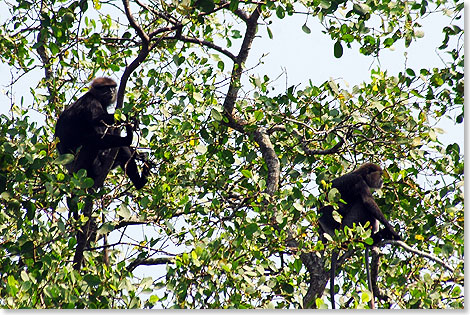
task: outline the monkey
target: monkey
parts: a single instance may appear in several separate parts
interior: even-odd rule
[[[342,217],[341,223],[336,221],[333,217],[333,206],[329,205],[321,207],[319,210],[320,217],[319,221],[321,237],[324,241],[323,232],[332,236],[335,234],[334,230],[341,229],[345,226],[352,227],[354,223],[364,225],[369,221],[372,232],[373,246],[382,240],[401,240],[399,235],[385,217],[376,203],[371,193],[371,189],[380,189],[383,184],[382,175],[383,171],[378,165],[371,163],[365,163],[354,171],[337,178],[332,181],[332,187],[338,190],[346,204],[340,203],[337,211]],[[332,252],[330,275],[330,292],[332,308],[335,309],[334,292],[334,283],[336,262],[338,255],[338,251]],[[369,282],[369,288],[371,288],[368,258],[369,245],[366,248],[366,265],[367,275]],[[383,224],[384,228],[379,231],[379,222]],[[370,305],[374,306],[373,297]]]
[[[74,154],[74,160],[65,166],[71,174],[85,168],[87,175],[95,181],[103,170],[103,164],[109,155],[112,148],[119,148],[112,166],[112,169],[120,165],[137,190],[142,189],[147,182],[150,166],[145,160],[142,170],[142,174],[140,174],[135,160],[143,158],[130,147],[133,139],[133,129],[131,124],[126,124],[126,137],[121,137],[115,125],[114,114],[108,113],[108,108],[117,100],[117,84],[113,79],[105,77],[99,77],[93,80],[88,91],[60,114],[55,127],[55,137],[60,138],[57,147],[59,154]],[[90,241],[96,239],[96,224],[94,220],[89,220],[77,233],[77,248],[74,260],[74,269],[79,270],[83,259],[83,249],[88,246]],[[77,196],[73,195],[67,201],[71,215],[78,220]],[[86,203],[82,214],[91,219],[91,209]],[[105,236],[104,262],[109,263]]]
[[[117,155],[112,168],[119,166],[123,169],[137,190],[141,189],[147,182],[149,167],[145,162],[140,175],[135,160],[140,157],[130,146],[133,138],[132,124],[126,124],[126,136],[122,137],[116,134],[112,127],[115,123],[114,114],[108,113],[108,108],[116,101],[117,93],[117,84],[113,79],[106,77],[98,77],[92,81],[89,91],[68,107],[60,115],[56,123],[55,136],[60,139],[57,148],[60,154],[70,153],[75,155],[74,161],[65,166],[72,173],[82,169],[87,170],[87,176],[95,180],[101,171],[102,163],[111,148],[119,148]]]

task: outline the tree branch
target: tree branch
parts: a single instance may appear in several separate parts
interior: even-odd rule
[[[258,5],[250,17],[245,21],[247,26],[244,39],[232,70],[230,86],[223,105],[225,114],[229,120],[229,126],[239,131],[243,131],[243,123],[239,123],[239,119],[235,119],[233,112],[234,106],[237,99],[240,88],[240,79],[243,71],[243,67],[246,60],[253,41],[256,34],[257,22],[261,12],[261,5]]]
[[[379,245],[386,244],[393,244],[401,246],[401,247],[410,252],[427,258],[441,265],[451,272],[453,273],[456,271],[442,260],[437,257],[425,252],[415,249],[414,249],[406,244],[406,243],[402,241],[392,240],[385,240],[377,244],[377,246]]]
[[[261,127],[253,132],[253,137],[255,141],[258,145],[267,166],[268,170],[266,193],[273,195],[278,190],[280,175],[280,163],[276,153],[275,152],[273,146],[265,128]]]
[[[138,259],[134,260],[127,268],[128,271],[131,272],[137,267],[143,265],[148,265],[146,266],[153,265],[160,265],[164,264],[173,263],[174,258],[170,257],[158,257],[160,258],[156,258]]]
[[[169,40],[173,39],[178,40],[189,43],[193,43],[208,47],[209,48],[213,49],[223,54],[228,57],[233,61],[236,62],[237,58],[234,54],[227,50],[217,45],[212,42],[205,40],[194,38],[188,37],[180,34],[170,37],[164,37],[163,39]]]
[[[74,256],[73,263],[73,268],[76,270],[80,270],[83,262],[83,254],[85,249],[89,246],[90,242],[94,240],[92,236],[96,234],[96,222],[92,216],[93,208],[93,199],[90,197],[86,197],[85,202],[83,209],[83,213],[84,217],[88,219],[84,225],[77,231],[77,243]]]
[[[129,0],[123,0],[124,9],[125,9],[126,16],[131,26],[136,32],[142,41],[140,50],[137,56],[125,69],[120,82],[117,99],[116,106],[117,109],[122,108],[123,104],[124,97],[126,85],[131,73],[145,60],[149,53],[149,48],[150,38],[148,34],[140,27],[133,17],[130,9]]]
[[[327,283],[329,279],[329,273],[317,272],[320,270],[324,270],[324,259],[318,256],[314,253],[302,253],[300,257],[303,264],[306,268],[309,275],[309,279],[308,288],[307,292],[303,298],[303,309],[312,308],[316,308],[316,305],[314,303],[316,297],[321,295],[325,289]]]

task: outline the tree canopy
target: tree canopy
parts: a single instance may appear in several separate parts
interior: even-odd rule
[[[331,252],[339,249],[336,304],[342,308],[368,308],[372,297],[364,270],[364,247],[371,242],[370,228],[359,226],[339,232],[325,244],[320,241],[317,210],[322,204],[338,204],[329,181],[370,161],[384,168],[384,187],[373,195],[381,209],[405,242],[383,241],[371,257],[372,286],[377,308],[464,308],[464,161],[462,145],[442,142],[443,124],[463,133],[464,103],[463,1],[319,0],[248,1],[232,0],[195,0],[173,1],[141,0],[40,0],[6,0],[1,6],[7,14],[0,22],[0,61],[10,74],[0,117],[0,307],[9,308],[331,308],[328,284]],[[280,91],[272,88],[277,79],[247,66],[247,60],[260,37],[275,38],[272,25],[282,25],[290,15],[306,20],[298,33],[322,33],[333,41],[331,47],[317,47],[340,58],[353,49],[373,61],[397,45],[411,47],[430,34],[422,33],[421,22],[438,15],[446,21],[434,52],[443,62],[419,69],[405,64],[396,73],[374,66],[360,84],[349,86],[340,80],[310,76],[324,83],[299,82]],[[81,171],[70,175],[63,165],[68,161],[57,153],[54,127],[59,114],[86,91],[91,80],[99,75],[114,78],[119,86],[115,117],[140,122],[133,145],[154,163],[147,186],[137,192],[121,170],[104,170],[98,184]],[[77,237],[91,224],[97,237],[84,247],[77,245]],[[71,214],[66,199],[75,196],[81,214],[76,220]],[[16,95],[26,81],[30,100]],[[74,256],[83,255],[82,267],[74,269]],[[108,166],[113,164],[113,155],[108,155]]]

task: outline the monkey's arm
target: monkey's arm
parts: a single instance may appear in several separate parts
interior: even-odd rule
[[[363,180],[361,176],[354,173],[349,173],[337,178],[332,180],[332,186],[333,188],[337,188],[340,192],[344,191],[346,192],[350,192],[351,188],[357,184],[362,182],[363,184]],[[363,187],[358,187],[358,189],[362,188]]]
[[[115,120],[114,118],[114,114],[110,114],[104,109],[99,101],[93,97],[88,97],[85,101],[89,102],[87,105],[87,110],[90,118],[89,119],[95,127],[96,126],[103,126],[103,122],[106,124],[110,125],[114,124]]]
[[[362,196],[362,200],[364,208],[373,216],[383,224],[385,228],[389,233],[392,239],[397,240],[402,240],[398,234],[393,227],[388,221],[385,217],[376,203],[368,188],[367,184],[364,183],[365,187],[368,190],[363,190]],[[384,233],[386,232],[381,232]]]

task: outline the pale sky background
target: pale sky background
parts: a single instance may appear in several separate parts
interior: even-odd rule
[[[444,37],[441,29],[449,23],[450,19],[437,13],[422,20],[423,30],[425,34],[423,38],[413,41],[411,46],[406,50],[408,56],[405,57],[404,40],[394,44],[394,50],[388,49],[381,51],[378,59],[361,55],[358,51],[358,45],[353,43],[352,49],[347,48],[343,43],[344,52],[341,58],[335,58],[333,54],[334,41],[329,36],[322,33],[323,28],[316,18],[311,17],[307,20],[305,15],[286,16],[283,20],[273,18],[273,24],[269,25],[275,38],[269,39],[264,25],[259,27],[258,37],[254,40],[247,64],[248,68],[257,64],[262,54],[268,54],[263,58],[264,62],[250,73],[258,73],[262,77],[265,73],[273,80],[286,70],[287,76],[283,75],[275,82],[276,92],[283,93],[288,86],[295,85],[306,86],[309,80],[318,85],[329,79],[338,79],[343,88],[349,89],[362,82],[370,82],[370,70],[379,67],[383,70],[387,70],[388,74],[394,75],[408,67],[417,70],[433,66],[442,67],[442,61],[440,57],[444,59],[448,58],[443,52],[436,49],[441,43]],[[23,77],[13,89],[16,103],[20,103],[22,96],[25,106],[31,104],[32,98],[28,89],[35,86],[44,73],[43,69],[37,69]],[[446,144],[457,142],[463,149],[463,124],[455,126],[452,122],[447,122],[439,126],[447,132],[439,138]],[[7,113],[10,107],[10,102],[5,93],[10,78],[8,65],[0,64],[0,113]],[[5,4],[0,2],[0,21],[4,20],[8,11],[4,9]],[[304,33],[301,28],[305,22],[312,31],[309,35]],[[33,111],[30,116],[35,120],[44,120]],[[231,63],[226,63],[226,70],[231,68]],[[463,19],[458,23],[463,29]],[[237,52],[234,46],[230,51]],[[348,88],[343,83],[350,84]]]

